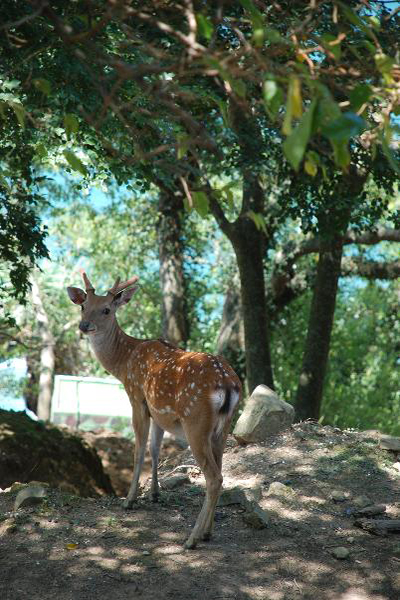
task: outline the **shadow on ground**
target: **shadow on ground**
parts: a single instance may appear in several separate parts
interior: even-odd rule
[[[196,550],[184,552],[182,545],[202,502],[202,477],[192,480],[192,485],[164,494],[159,505],[154,505],[143,496],[133,512],[124,512],[119,498],[86,499],[49,489],[48,499],[39,506],[12,512],[15,493],[0,493],[0,574],[0,597],[5,600],[44,599],[70,600],[125,599],[143,598],[263,600],[323,599],[334,600],[397,600],[400,596],[400,558],[396,552],[400,536],[378,537],[354,526],[350,510],[359,496],[367,495],[372,502],[386,503],[388,517],[396,517],[399,509],[398,480],[392,465],[396,457],[379,449],[377,441],[352,432],[335,432],[321,427],[309,428],[303,425],[262,444],[239,448],[231,440],[225,458],[224,476],[227,483],[260,484],[263,490],[262,506],[271,514],[271,523],[266,529],[256,530],[246,525],[239,505],[217,508],[215,533],[211,542],[199,544]],[[268,495],[269,484],[274,481],[285,483],[292,492],[288,495]],[[335,559],[331,550],[338,546],[347,547],[350,555],[344,560]],[[343,502],[334,502],[331,497],[333,491],[343,492]],[[186,450],[182,455],[182,462],[186,464],[190,456]]]

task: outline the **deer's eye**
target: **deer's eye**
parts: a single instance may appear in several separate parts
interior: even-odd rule
[[[110,313],[110,309],[109,308],[105,308],[102,310],[103,314],[109,315],[108,314]]]
[[[81,305],[81,306],[81,310],[83,313],[84,309],[83,305]]]

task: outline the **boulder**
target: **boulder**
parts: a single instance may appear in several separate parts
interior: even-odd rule
[[[264,385],[259,385],[255,389],[247,401],[244,409],[236,424],[233,434],[237,441],[242,444],[254,442],[262,442],[269,436],[277,433],[287,428],[292,424],[294,417],[294,410],[291,405],[281,400],[274,391]]]

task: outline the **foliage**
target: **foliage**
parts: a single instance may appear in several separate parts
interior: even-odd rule
[[[398,416],[400,408],[396,373],[398,349],[399,328],[396,312],[397,295],[396,284],[362,283],[356,280],[351,282],[341,280],[336,309],[336,317],[332,335],[330,359],[321,413],[322,422],[343,428],[354,427],[361,430],[376,429],[399,436]],[[281,314],[279,324],[274,331],[273,349],[277,389],[284,399],[291,402],[295,396],[301,364],[299,360],[304,343],[309,305],[311,294],[307,292],[306,297],[296,300]]]

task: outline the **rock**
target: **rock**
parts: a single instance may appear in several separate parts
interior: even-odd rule
[[[277,496],[294,497],[296,493],[291,487],[284,484],[280,482],[274,482],[272,483],[271,483],[266,494],[268,496],[274,495]]]
[[[344,547],[334,547],[331,552],[334,557],[341,560],[347,559],[349,557],[350,553],[348,549]]]
[[[253,442],[262,442],[269,436],[277,433],[287,428],[292,424],[294,416],[294,410],[291,405],[281,400],[274,391],[264,385],[259,385],[255,389],[247,401],[243,412],[239,418],[235,428],[233,434],[237,441],[242,444]]]
[[[236,486],[232,488],[224,488],[221,494],[219,499],[218,506],[225,506],[235,504],[239,504],[245,508],[247,508],[249,504],[260,501],[262,497],[262,490],[261,486],[255,486],[251,488],[245,488],[240,486]]]
[[[177,488],[185,484],[186,484],[190,483],[190,479],[187,474],[183,473],[178,473],[174,475],[163,480],[162,485],[163,488],[167,490],[172,490]]]
[[[393,469],[399,472],[400,472],[400,462],[395,462],[397,463],[393,463],[392,468]]]
[[[354,498],[353,503],[357,508],[363,508],[372,504],[372,502],[370,498],[364,495],[361,495]]]
[[[347,498],[347,497],[344,493],[337,490],[333,490],[330,496],[330,497],[333,501],[338,503],[340,502],[344,502]]]
[[[386,435],[382,435],[379,444],[380,448],[393,451],[400,452],[400,438],[393,436]]]
[[[380,504],[378,505],[369,505],[363,508],[360,508],[353,511],[353,516],[358,517],[366,517],[380,515],[385,513],[386,511],[386,505]]]
[[[10,491],[11,493],[18,492],[23,489],[25,489],[28,485],[27,483],[15,482],[8,488],[7,487],[7,491]]]
[[[256,529],[261,529],[265,528],[269,525],[270,521],[269,514],[258,505],[256,501],[249,503],[246,511],[243,517],[246,523],[252,527]]]
[[[47,497],[47,494],[45,488],[40,486],[32,486],[28,485],[25,489],[20,490],[17,495],[14,504],[14,509],[15,511],[22,507],[27,507],[39,504]]]

